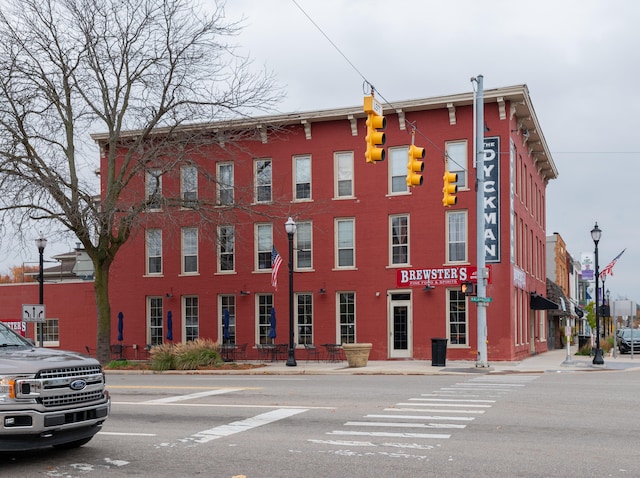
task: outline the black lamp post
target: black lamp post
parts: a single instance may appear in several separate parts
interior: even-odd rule
[[[599,228],[596,221],[595,227],[591,231],[591,236],[595,245],[595,311],[596,333],[596,349],[592,363],[595,365],[604,365],[603,353],[600,347],[600,337],[599,314],[598,298],[599,292],[599,274],[598,251],[598,245],[602,232]]]
[[[289,274],[289,341],[288,358],[285,366],[297,366],[295,358],[294,335],[294,309],[293,274],[293,239],[296,229],[296,225],[293,219],[289,217],[285,224],[285,229],[288,236],[289,254],[288,264]]]
[[[47,238],[41,237],[35,240],[39,253],[39,303],[40,305],[44,304],[44,292],[43,281],[44,283],[43,272],[44,262],[43,255],[47,242]],[[39,346],[43,347],[44,342],[43,337],[43,332],[44,332],[42,322],[37,324],[39,339]]]

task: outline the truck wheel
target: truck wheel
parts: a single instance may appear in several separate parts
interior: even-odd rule
[[[80,447],[89,442],[93,437],[87,437],[89,438],[85,438],[78,440],[69,442],[61,444],[54,445],[54,448],[61,449],[72,449]]]

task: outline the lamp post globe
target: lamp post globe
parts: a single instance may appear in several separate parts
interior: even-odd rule
[[[288,356],[286,366],[297,366],[295,355],[294,332],[294,305],[293,272],[293,240],[296,229],[295,221],[289,216],[285,224],[285,228],[288,238],[289,253],[288,254],[289,286],[289,333]]]
[[[595,365],[604,365],[603,353],[600,347],[600,343],[599,306],[598,302],[599,294],[599,269],[598,246],[599,240],[600,242],[602,232],[596,222],[594,227],[591,231],[591,236],[595,246],[595,311],[596,345],[596,349],[592,363]]]

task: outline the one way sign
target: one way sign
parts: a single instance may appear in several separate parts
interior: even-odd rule
[[[25,322],[35,322],[42,323],[46,322],[45,304],[22,304],[22,320]]]

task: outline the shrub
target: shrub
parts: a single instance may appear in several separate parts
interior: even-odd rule
[[[173,345],[166,344],[155,347],[151,350],[152,369],[159,371],[176,369],[177,370],[194,370],[204,366],[215,366],[224,363],[218,350],[218,345],[214,341],[203,339],[198,339],[187,343],[171,344]]]
[[[129,364],[129,362],[125,359],[119,359],[115,360],[112,360],[107,366],[107,368],[112,369],[118,369],[127,368]]]

